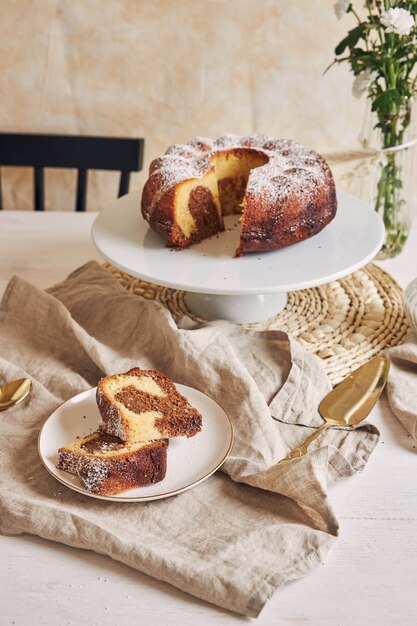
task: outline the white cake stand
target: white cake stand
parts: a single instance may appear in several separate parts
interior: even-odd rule
[[[335,218],[321,233],[307,240],[281,250],[264,253],[254,253],[235,259],[233,255],[238,243],[240,229],[237,216],[226,217],[226,231],[186,250],[175,251],[165,247],[165,242],[151,230],[140,214],[140,197],[138,193],[132,193],[117,200],[100,212],[93,225],[92,234],[94,243],[101,255],[115,267],[133,276],[160,285],[187,291],[187,305],[192,312],[205,319],[225,319],[238,323],[246,323],[264,320],[278,313],[285,307],[288,292],[320,285],[350,274],[374,258],[382,245],[384,237],[384,227],[379,215],[358,200],[343,193],[338,193],[338,210]]]

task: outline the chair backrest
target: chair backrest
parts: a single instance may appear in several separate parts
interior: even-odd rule
[[[44,168],[69,168],[78,170],[76,201],[76,211],[85,211],[86,207],[87,185],[87,176],[88,170],[116,170],[121,172],[118,197],[128,193],[131,171],[141,171],[143,161],[144,139],[98,137],[0,133],[0,166],[28,166],[34,168],[34,208],[38,211],[44,210]],[[2,209],[2,195],[0,186],[0,209]]]

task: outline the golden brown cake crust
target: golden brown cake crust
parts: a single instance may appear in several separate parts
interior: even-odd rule
[[[129,489],[149,485],[163,480],[166,473],[168,440],[160,440],[147,443],[137,449],[127,449],[124,443],[119,439],[101,432],[97,432],[58,450],[58,461],[57,468],[78,476],[83,486],[90,492],[98,495],[107,496],[117,494]]]
[[[329,166],[323,158],[316,153],[314,160],[315,166],[319,164],[323,179],[323,185],[311,178],[310,174],[300,167],[294,167],[286,171],[286,178],[281,180],[282,186],[276,193],[275,199],[272,190],[267,193],[263,193],[268,184],[261,179],[255,184],[249,182],[246,192],[246,208],[242,227],[240,243],[236,256],[249,252],[262,251],[282,248],[302,241],[320,232],[335,217],[337,205],[335,185]],[[288,180],[292,175],[296,180],[296,184],[289,184]],[[276,177],[274,183],[279,182]]]
[[[200,432],[202,425],[202,417],[198,410],[191,406],[187,399],[178,392],[173,381],[159,371],[153,370],[143,370],[139,368],[133,368],[123,374],[118,374],[106,377],[100,380],[97,387],[96,398],[102,420],[100,428],[110,434],[114,435],[127,442],[131,442],[136,440],[134,428],[124,414],[123,410],[115,404],[114,399],[109,396],[108,389],[108,383],[113,381],[122,383],[123,388],[115,394],[115,399],[126,408],[135,413],[154,412],[159,415],[155,416],[153,426],[155,430],[151,438],[168,438],[180,436],[191,437]],[[164,393],[165,397],[159,397],[136,389],[131,385],[124,383],[127,377],[148,378],[155,382]]]
[[[187,144],[173,146],[167,150],[166,154],[151,163],[148,179],[144,187],[141,203],[142,216],[149,222],[152,229],[165,239],[167,245],[180,248],[185,247],[203,238],[200,234],[187,238],[183,236],[176,222],[174,210],[176,191],[184,181],[201,178],[214,168],[210,158],[219,153],[229,153],[238,156],[250,151],[264,159],[264,164],[251,170],[245,193],[245,207],[243,212],[241,237],[236,257],[249,252],[275,250],[304,240],[320,232],[335,216],[337,205],[334,181],[329,165],[317,152],[290,140],[283,139],[273,140],[261,135],[245,137],[234,135],[224,135],[216,138],[196,138]],[[217,232],[224,229],[221,223]]]

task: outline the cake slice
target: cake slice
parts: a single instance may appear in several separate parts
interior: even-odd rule
[[[202,426],[202,416],[176,388],[172,380],[158,371],[134,368],[125,373],[113,375],[102,378],[98,383],[96,396],[97,404],[102,418],[100,429],[109,434],[115,436],[128,443],[183,436],[192,437],[200,431]]]
[[[117,494],[131,488],[144,486],[161,481],[166,473],[168,440],[163,439],[127,445],[118,438],[102,432],[96,432],[59,449],[57,468],[78,476],[83,486],[91,493],[107,496]]]

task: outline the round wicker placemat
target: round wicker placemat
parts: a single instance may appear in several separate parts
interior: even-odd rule
[[[400,343],[409,328],[402,302],[402,290],[392,277],[376,265],[370,264],[362,269],[342,279],[317,287],[289,293],[286,307],[280,314],[266,321],[243,325],[256,330],[274,329],[286,331],[301,342],[306,349],[321,359],[332,384],[336,384],[362,364],[385,349]],[[128,291],[157,301],[170,310],[177,319],[185,314],[198,321],[204,321],[190,313],[185,302],[185,292],[151,284],[121,272],[108,264],[104,265]]]

